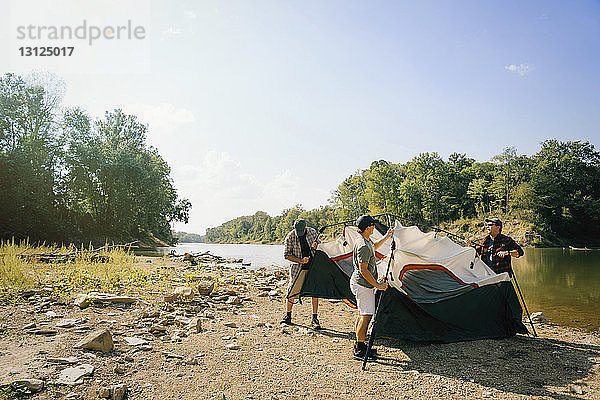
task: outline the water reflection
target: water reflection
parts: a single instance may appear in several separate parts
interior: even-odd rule
[[[526,249],[524,257],[513,260],[513,266],[530,312],[541,311],[553,322],[560,324],[578,327],[590,330],[596,330],[600,328],[600,251],[574,251],[566,249]]]

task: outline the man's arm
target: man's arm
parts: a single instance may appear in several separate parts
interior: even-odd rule
[[[379,290],[384,291],[386,290],[388,286],[387,282],[383,282],[381,283],[377,282],[371,273],[368,269],[368,263],[366,262],[360,262],[359,265],[359,269],[361,274],[365,279],[370,284]]]
[[[509,255],[513,257],[518,258],[524,255],[524,252],[521,246],[516,243],[512,238],[508,237],[507,245],[505,246],[509,249],[505,251],[499,251],[498,254],[500,257],[504,257]]]
[[[375,250],[382,246],[385,242],[393,233],[393,229],[389,229],[385,236],[383,237],[378,241],[373,244]]]

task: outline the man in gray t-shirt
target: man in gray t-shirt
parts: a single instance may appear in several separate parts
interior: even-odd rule
[[[357,306],[359,313],[355,324],[356,340],[354,347],[353,356],[358,359],[363,359],[366,353],[367,347],[365,343],[366,334],[368,326],[375,311],[375,290],[385,291],[389,285],[385,282],[379,282],[376,264],[375,250],[381,246],[394,232],[391,228],[384,237],[374,244],[369,237],[373,234],[375,223],[379,222],[369,215],[363,215],[357,221],[357,225],[360,236],[355,243],[353,251],[353,258],[354,270],[350,282],[350,289],[355,296],[357,301]]]

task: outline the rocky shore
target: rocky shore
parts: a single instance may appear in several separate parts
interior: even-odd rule
[[[148,268],[169,268],[172,272],[168,286],[163,282],[143,287],[117,287],[111,293],[83,292],[60,296],[50,287],[42,287],[20,293],[20,298],[0,304],[0,399],[22,398],[45,399],[331,399],[466,399],[600,399],[600,338],[598,334],[541,322],[536,327],[539,337],[521,336],[500,340],[485,340],[448,344],[425,344],[385,339],[375,340],[380,356],[362,372],[360,362],[351,359],[354,311],[341,302],[321,301],[319,316],[324,330],[315,332],[310,329],[310,302],[294,306],[293,326],[280,327],[287,271],[249,270],[214,264],[191,265],[190,261],[137,257],[136,262]]]

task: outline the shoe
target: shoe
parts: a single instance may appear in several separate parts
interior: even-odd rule
[[[283,318],[280,323],[281,324],[288,325],[292,325],[291,318],[291,316],[286,314],[285,314]]]
[[[367,344],[363,343],[356,342],[354,346],[353,357],[356,359],[360,360],[364,360],[365,354],[367,350]],[[375,348],[370,348],[368,358],[371,359],[376,359],[378,355],[377,356],[377,352]]]
[[[353,353],[353,357],[358,360],[362,360],[364,359],[367,348],[365,344],[361,342],[356,342],[354,345]]]
[[[322,328],[321,329],[320,323],[317,317],[313,317],[311,324],[311,328],[314,330],[321,330]]]

